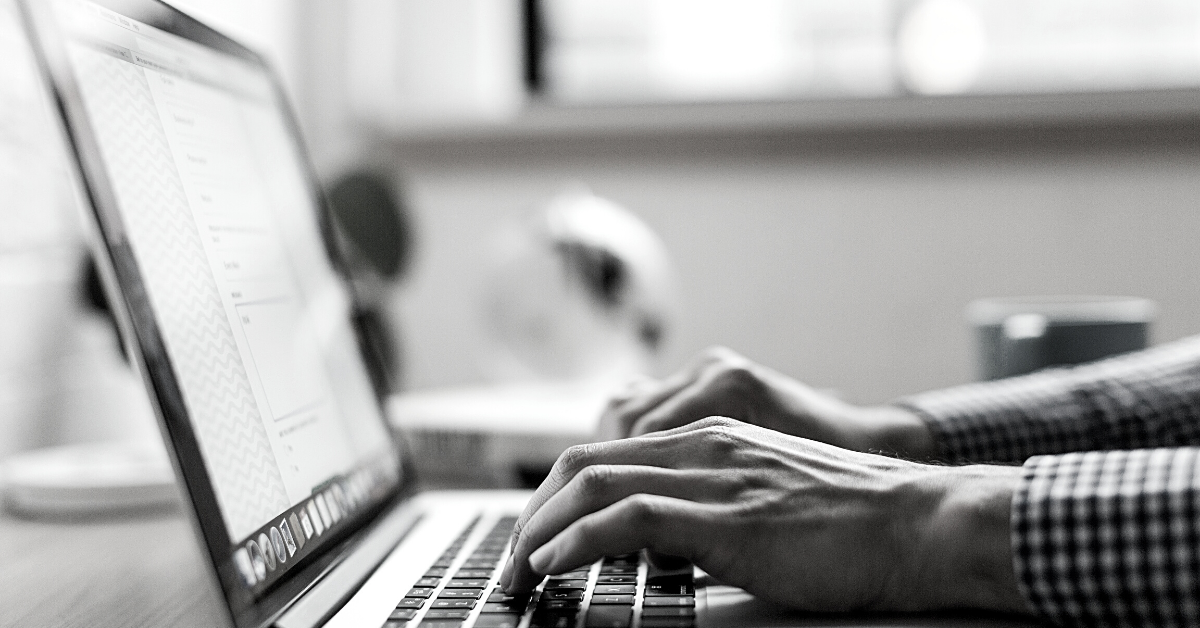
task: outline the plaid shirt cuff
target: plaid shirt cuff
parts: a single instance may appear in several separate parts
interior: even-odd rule
[[[965,385],[904,398],[895,403],[924,418],[941,450],[943,459],[955,462],[1020,462],[1031,456],[1075,451],[1200,445],[1200,335],[1146,350],[1076,367],[1047,370],[1024,376]]]
[[[1089,415],[1069,387],[1063,371],[1050,371],[1028,376],[961,386],[905,398],[897,403],[924,419],[939,447],[942,459],[953,462],[1020,462],[1032,455],[1089,449]]]
[[[1030,605],[1046,618],[1061,624],[1096,626],[1200,626],[1200,448],[1091,452],[1031,458],[1024,465],[1024,479],[1013,497],[1011,517],[1014,567],[1021,590]]]

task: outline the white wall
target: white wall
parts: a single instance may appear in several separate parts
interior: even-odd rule
[[[961,312],[967,302],[979,296],[1060,293],[1131,294],[1153,298],[1163,305],[1155,339],[1165,340],[1200,331],[1200,210],[1200,158],[1194,129],[1182,137],[1138,138],[1144,130],[1057,132],[964,132],[836,136],[775,138],[678,142],[614,141],[591,147],[564,142],[409,149],[396,158],[417,214],[422,248],[415,279],[399,300],[406,328],[411,385],[428,386],[476,380],[477,297],[486,239],[503,217],[526,210],[568,180],[579,180],[642,214],[664,237],[680,270],[687,314],[665,363],[672,367],[708,344],[723,343],[779,369],[861,401],[878,401],[909,392],[966,381],[974,377],[972,339]]]
[[[341,68],[341,15],[335,4],[310,0],[302,26],[302,111],[319,167],[329,177],[357,160],[394,170],[406,186],[419,230],[420,251],[414,277],[397,299],[405,334],[409,385],[421,387],[480,381],[478,298],[488,236],[504,218],[527,210],[570,181],[579,181],[640,213],[667,240],[680,272],[688,312],[664,362],[670,369],[707,344],[722,343],[817,385],[837,388],[856,401],[881,401],[900,394],[967,381],[974,376],[971,338],[961,312],[968,301],[979,296],[1039,293],[1107,293],[1149,296],[1163,305],[1155,336],[1160,342],[1200,331],[1200,211],[1200,126],[1193,120],[1181,123],[1107,128],[996,130],[972,129],[866,133],[783,134],[772,137],[615,138],[425,143],[391,142],[346,120]]]

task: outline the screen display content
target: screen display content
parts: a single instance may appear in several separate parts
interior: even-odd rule
[[[67,33],[68,58],[119,209],[120,226],[132,249],[231,542],[232,559],[247,587],[260,591],[331,535],[330,531],[399,482],[391,441],[350,325],[350,296],[325,254],[314,198],[302,158],[268,74],[257,66],[82,0],[55,0],[55,10]]]

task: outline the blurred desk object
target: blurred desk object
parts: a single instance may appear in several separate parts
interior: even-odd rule
[[[590,442],[609,390],[603,387],[577,383],[524,383],[474,387],[461,387],[412,392],[393,396],[388,408],[393,425],[400,429],[408,442],[421,480],[425,485],[439,487],[525,487],[537,485],[562,451],[573,445]]]
[[[0,626],[7,628],[11,626],[174,627],[226,626],[219,595],[208,578],[202,556],[187,519],[178,512],[137,517],[74,522],[20,519],[0,511]]]

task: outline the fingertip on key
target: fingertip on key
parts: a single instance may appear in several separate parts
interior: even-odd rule
[[[500,586],[507,591],[510,587],[513,576],[514,564],[514,559],[511,555],[506,562],[501,574],[499,581]]]
[[[553,548],[548,545],[543,545],[531,554],[529,558],[530,567],[539,574],[544,575],[548,573],[548,569],[552,563],[554,558],[554,553]]]

